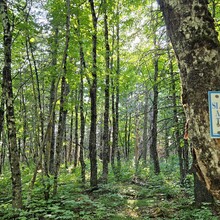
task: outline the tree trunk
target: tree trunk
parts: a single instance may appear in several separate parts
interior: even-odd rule
[[[90,184],[92,187],[96,187],[98,183],[97,180],[97,156],[96,141],[96,137],[97,117],[97,102],[96,104],[97,96],[97,19],[95,11],[95,8],[93,0],[89,0],[91,10],[93,25],[92,44],[93,44],[92,53],[93,64],[92,65],[92,83],[90,87],[90,91],[91,109],[91,115],[89,143],[90,167],[90,173]]]
[[[200,180],[204,182],[208,190],[218,199],[220,199],[220,172],[219,168],[220,158],[220,141],[217,139],[210,139],[209,126],[208,104],[207,95],[208,91],[215,91],[220,89],[220,70],[219,66],[220,60],[220,45],[218,39],[218,35],[215,29],[213,18],[209,12],[206,0],[195,0],[183,1],[177,0],[173,1],[167,0],[158,0],[159,3],[164,16],[168,32],[179,64],[182,86],[182,99],[187,119],[189,122],[189,138],[192,145],[192,150],[195,157],[196,163],[195,162],[196,174]]]
[[[5,138],[4,131],[2,132],[1,143],[2,141],[0,148],[1,146],[0,151],[0,175],[3,174],[5,160],[6,154],[6,142]]]
[[[128,131],[127,133],[128,129],[128,118],[127,105],[126,107],[125,119],[124,134],[123,149],[124,159],[127,160],[128,160],[128,154],[127,151],[128,153],[127,143],[128,145],[127,141]]]
[[[69,91],[68,85],[66,81],[67,63],[68,49],[69,45],[70,33],[70,0],[66,0],[66,39],[62,62],[63,74],[61,82],[61,86],[60,105],[59,119],[58,126],[58,131],[56,145],[56,157],[54,175],[54,182],[53,195],[56,195],[58,186],[58,177],[61,160],[61,154],[63,143],[63,139],[66,126],[66,120],[67,110],[65,105],[67,100],[66,99]]]
[[[23,125],[23,129],[21,141],[22,142],[21,157],[22,162],[26,162],[29,166],[28,161],[26,153],[26,148],[27,132],[28,128],[27,123],[27,109],[25,101],[24,90],[23,86],[22,85],[21,92],[20,103],[20,107],[21,117],[23,121],[22,123]],[[19,73],[20,83],[22,83],[22,74],[20,70]]]
[[[117,3],[117,10],[116,14],[117,14],[116,34],[116,76],[114,81],[112,78],[112,123],[113,125],[112,130],[113,128],[112,137],[112,143],[111,162],[112,168],[114,173],[117,177],[118,178],[120,173],[121,165],[121,159],[120,151],[118,143],[118,139],[119,133],[118,135],[119,129],[119,84],[120,64],[120,33],[119,20],[120,22],[119,13],[119,0]],[[117,160],[117,167],[116,169],[115,160],[115,156]]]
[[[56,145],[56,156],[54,174],[54,184],[53,195],[56,195],[57,191],[58,184],[58,180],[59,170],[61,162],[61,155],[62,151],[64,134],[66,125],[66,119],[67,111],[65,108],[66,99],[67,93],[67,86],[66,79],[63,75],[61,83],[61,92],[60,105],[60,109],[58,127],[58,131]]]
[[[104,3],[104,28],[105,44],[105,48],[106,52],[105,56],[106,68],[105,89],[105,104],[104,121],[104,125],[103,144],[103,158],[102,156],[103,164],[103,171],[102,176],[104,184],[105,183],[107,183],[108,179],[108,168],[110,152],[109,133],[109,88],[109,84],[110,64],[110,52],[108,26],[107,6],[107,4],[106,0],[104,0],[103,5]]]
[[[56,95],[55,86],[55,78],[53,77],[51,82],[50,97],[49,117],[49,132],[47,145],[48,151],[49,157],[48,155],[49,163],[49,173],[53,175],[54,173],[54,167],[55,161],[54,163],[55,149],[55,120],[56,116],[55,112],[55,108],[54,108],[56,100],[55,99]]]
[[[169,129],[167,124],[166,121],[164,127],[165,131],[164,136],[164,140],[165,154],[165,158],[167,162],[167,158],[168,159],[170,154],[169,143]]]
[[[180,144],[181,139],[180,138],[180,129],[178,115],[177,103],[176,94],[176,82],[174,73],[173,68],[173,63],[170,51],[170,50],[169,46],[167,52],[168,53],[169,63],[169,69],[171,81],[171,91],[172,97],[173,115],[174,125],[175,145],[178,152],[179,163],[180,177],[180,181],[181,185],[183,185],[186,174],[184,167],[184,166],[183,147]]]
[[[75,97],[76,97],[75,108],[75,143],[74,158],[74,167],[76,167],[78,163],[79,155],[79,145],[78,130],[78,108],[79,110],[78,103],[78,90],[76,90]]]
[[[186,177],[186,176],[189,171],[189,147],[188,140],[185,140],[184,138],[183,156],[183,159],[184,163],[183,161],[184,173],[184,177]]]
[[[150,153],[151,161],[152,159],[155,174],[159,174],[160,172],[160,168],[158,155],[157,148],[157,126],[158,108],[158,59],[159,58],[155,57],[154,64],[154,81],[153,92],[153,96],[152,115],[152,119],[151,136]]]
[[[139,158],[139,147],[140,141],[139,126],[139,116],[137,113],[135,116],[135,147],[134,151],[135,167],[135,175],[138,175]]]
[[[39,119],[37,99],[37,92],[36,92],[34,76],[33,71],[31,60],[29,52],[29,37],[27,37],[26,40],[25,44],[26,46],[26,54],[27,56],[28,64],[30,71],[32,86],[34,100],[33,102],[34,110],[33,108],[34,113],[34,117],[32,119],[34,137],[35,153],[34,159],[39,158],[41,164],[42,156],[42,149],[41,151],[40,148],[40,132]],[[39,153],[39,149],[40,151],[40,153]],[[39,157],[39,154],[41,155]]]
[[[4,124],[4,120],[5,108],[4,110],[5,106],[5,93],[3,92],[4,90],[3,81],[2,83],[2,91],[1,98],[0,113],[0,140],[2,139],[2,135]]]
[[[111,157],[111,164],[114,174],[116,174],[115,169],[115,163],[116,141],[116,130],[115,113],[115,87],[114,83],[115,85],[113,78],[111,81],[112,93],[111,97],[112,101],[112,140]]]
[[[85,184],[85,173],[86,165],[84,159],[84,143],[85,129],[85,125],[84,108],[84,81],[83,83],[84,75],[84,70],[86,67],[84,56],[83,45],[82,45],[80,29],[80,21],[78,17],[77,19],[77,31],[79,42],[80,54],[80,150],[79,159],[81,166],[81,179],[83,184]]]
[[[48,127],[49,130],[47,140],[48,140],[46,144],[47,144],[49,164],[49,172],[50,174],[54,174],[54,168],[55,144],[55,120],[56,116],[55,112],[56,94],[56,87],[55,82],[56,84],[56,80],[55,77],[57,76],[52,74],[51,86],[50,91],[50,95],[49,114],[49,123]],[[58,40],[58,35],[59,31],[57,27],[54,28],[55,35],[53,45],[52,51],[53,49],[52,56],[52,66],[54,69],[55,70],[57,66],[57,60]]]
[[[69,142],[68,157],[68,163],[69,161],[71,165],[73,158],[73,134],[74,124],[73,126],[74,122],[74,109],[72,105],[71,110],[71,114],[70,125],[69,134],[70,132]]]
[[[3,74],[3,90],[5,95],[6,111],[7,127],[8,137],[9,159],[11,171],[12,189],[12,206],[15,208],[22,208],[23,204],[22,203],[22,186],[21,182],[20,161],[20,153],[18,149],[16,137],[16,130],[14,110],[14,103],[12,86],[11,67],[12,59],[11,61],[11,56],[12,50],[11,52],[12,40],[12,28],[10,23],[7,5],[7,0],[4,1],[0,1],[0,9],[2,17],[2,22],[4,33],[3,39],[4,53],[4,61]]]
[[[116,53],[117,58],[116,63],[116,91],[115,110],[115,130],[116,128],[115,135],[115,140],[117,155],[117,169],[118,175],[120,175],[121,169],[121,153],[119,145],[118,137],[119,137],[119,99],[119,93],[120,93],[119,89],[119,85],[120,67],[120,24],[119,5],[119,0],[117,3],[117,17],[116,36],[116,48],[117,46]]]
[[[83,68],[81,65],[81,76],[80,93],[80,152],[79,159],[81,166],[81,175],[82,183],[85,184],[85,171],[86,165],[84,161],[84,145],[85,127],[84,109],[84,104],[83,99],[84,91],[83,76],[82,71],[83,73]]]
[[[37,100],[36,100],[38,103],[39,112],[40,126],[40,133],[41,137],[40,138],[41,142],[42,142],[44,135],[44,122],[43,113],[42,100],[41,102],[42,98],[41,97],[39,76],[37,67],[35,57],[34,55],[32,43],[31,44],[30,40],[28,36],[29,47],[30,47],[31,56],[34,66],[35,79],[36,83],[37,91],[36,89],[37,95]],[[42,146],[43,150],[44,151],[45,151],[44,146]]]
[[[148,118],[149,104],[149,100],[148,102],[149,97],[149,93],[147,88],[146,87],[145,94],[145,98],[144,111],[143,132],[143,158],[144,164],[146,167],[147,161],[147,157],[148,141]]]
[[[2,143],[0,147],[0,176],[3,172],[4,162],[5,154],[5,150],[3,142],[3,134],[4,120],[5,108],[4,110],[5,106],[5,97],[4,99],[5,95],[3,91],[2,91],[1,97],[3,98],[1,98],[0,115],[0,140]],[[2,90],[3,90],[4,90],[3,83],[2,81]]]

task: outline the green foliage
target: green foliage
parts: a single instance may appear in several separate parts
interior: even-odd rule
[[[170,48],[158,8],[154,1],[140,0],[106,1],[108,5],[107,9],[109,26],[109,35],[111,66],[111,77],[110,96],[116,91],[115,86],[119,77],[120,102],[119,107],[119,145],[121,152],[121,169],[109,170],[108,184],[99,186],[98,190],[90,192],[88,182],[90,165],[87,159],[86,184],[82,185],[80,175],[80,167],[67,169],[61,164],[57,197],[52,197],[53,176],[45,177],[40,169],[33,189],[30,196],[30,184],[40,152],[43,139],[39,121],[42,115],[44,123],[43,128],[47,127],[49,119],[50,88],[52,79],[56,78],[55,85],[62,71],[63,54],[65,45],[65,35],[66,5],[64,1],[58,0],[49,0],[45,3],[40,4],[33,0],[33,5],[28,2],[26,10],[18,9],[26,3],[18,5],[9,4],[11,15],[15,16],[14,33],[12,57],[13,90],[15,94],[15,106],[17,136],[23,159],[22,170],[22,182],[24,206],[24,210],[14,210],[11,205],[11,183],[8,159],[5,160],[4,172],[0,176],[0,219],[6,220],[45,219],[138,219],[217,219],[213,214],[211,208],[206,204],[199,209],[194,207],[192,174],[186,177],[184,187],[180,187],[179,161],[176,155],[176,131],[180,130],[180,136],[183,136],[184,119],[180,98],[181,89],[177,64],[174,58],[174,53]],[[68,149],[70,134],[70,111],[80,104],[75,91],[79,91],[82,74],[84,85],[84,112],[86,124],[85,131],[85,158],[88,154],[89,126],[90,121],[89,78],[91,81],[92,59],[92,26],[91,13],[88,1],[79,0],[71,2],[71,10],[70,39],[67,60],[67,71],[66,78],[70,91],[65,108],[67,109],[66,144]],[[151,163],[144,166],[139,160],[139,167],[135,171],[134,158],[134,149],[136,138],[136,129],[143,135],[144,122],[148,125],[150,131],[149,121],[144,121],[144,105],[148,106],[148,113],[152,105],[152,99],[151,92],[157,82],[159,91],[158,116],[158,142],[161,152],[161,175],[154,175]],[[103,32],[103,8],[99,5],[99,1],[94,1],[98,16],[97,72],[98,76],[97,114],[98,118],[97,143],[102,139],[105,80],[105,44]],[[116,26],[119,18],[120,25],[119,38],[120,60],[120,75],[116,75],[117,59]],[[157,55],[159,59],[159,72],[158,81],[154,82],[154,59]],[[172,155],[168,158],[162,158],[164,149],[165,137],[169,139],[169,149]],[[60,84],[58,84],[55,110],[57,127],[60,98]],[[3,66],[3,50],[2,43],[3,35],[2,26],[0,26],[0,67]],[[125,128],[131,115],[130,140],[125,140]],[[85,62],[85,66],[82,73],[80,67],[80,45],[82,46]],[[178,125],[173,119],[174,111],[173,94],[176,98]],[[130,155],[124,160],[125,141],[129,141]],[[216,7],[216,27],[219,23],[220,10]],[[46,201],[44,197],[45,187],[49,190],[50,198]],[[39,78],[40,91],[37,95],[36,72]],[[38,94],[41,98],[43,115],[40,114]],[[98,167],[99,176],[101,176],[102,161],[98,160]],[[119,15],[117,15],[117,2],[119,2]],[[174,75],[172,80],[171,73],[171,62]],[[113,121],[110,109],[110,126]],[[148,101],[144,100],[146,92],[148,95]],[[1,135],[0,140],[7,139]],[[138,144],[141,145],[141,136]],[[54,32],[58,29],[57,36]],[[101,145],[97,153],[100,153]]]
[[[0,219],[5,220],[10,220],[14,219],[19,220],[34,220],[43,219],[47,220],[70,219],[96,220],[135,219],[180,219],[184,220],[191,219],[212,220],[219,219],[213,213],[212,209],[209,204],[205,204],[200,208],[194,207],[193,192],[193,184],[192,176],[187,176],[185,188],[179,186],[178,166],[173,165],[178,162],[177,158],[171,158],[166,162],[161,163],[161,169],[162,171],[160,175],[156,175],[148,168],[142,166],[134,182],[134,165],[129,162],[122,164],[121,180],[117,181],[112,172],[110,173],[109,184],[99,185],[99,189],[92,192],[80,183],[80,168],[69,171],[62,167],[60,176],[58,193],[56,197],[52,197],[46,201],[43,196],[43,191],[42,180],[40,176],[38,177],[33,191],[31,200],[27,200],[27,196],[24,197],[24,210],[16,210],[11,207],[10,198],[6,199],[6,195],[10,195],[8,183],[10,183],[10,178],[9,171],[6,171],[0,182],[1,193],[0,208]],[[29,174],[33,172],[34,167],[23,169],[24,183],[24,195],[28,194],[28,187],[32,176]],[[48,181],[52,180],[52,176]]]
[[[213,215],[212,211],[209,206],[204,204],[200,209],[190,209],[184,210],[184,209],[178,213],[178,216],[173,219],[189,220],[188,219],[208,220],[210,219],[215,220],[219,219],[218,217]]]

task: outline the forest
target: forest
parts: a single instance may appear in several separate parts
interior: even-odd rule
[[[48,220],[69,219],[96,220],[149,219],[218,220],[220,215],[220,143],[219,139],[210,137],[208,99],[208,91],[218,91],[220,87],[220,46],[218,34],[220,30],[220,1],[214,0],[88,0],[0,0],[1,23],[0,28],[0,95],[0,220]]]

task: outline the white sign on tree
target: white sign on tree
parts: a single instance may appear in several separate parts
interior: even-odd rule
[[[220,91],[209,91],[208,94],[209,109],[210,125],[210,132],[211,138],[220,138]]]

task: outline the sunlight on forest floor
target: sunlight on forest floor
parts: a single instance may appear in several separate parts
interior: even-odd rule
[[[31,170],[24,170],[25,175],[23,181],[25,183],[23,186],[25,209],[17,211],[11,208],[10,187],[10,175],[7,173],[1,177],[0,186],[0,217],[1,220],[56,220],[61,219],[78,220],[132,220],[141,219],[145,220],[150,219],[163,220],[161,219],[184,220],[198,219],[205,220],[217,220],[219,213],[219,207],[210,208],[209,204],[205,204],[199,209],[194,206],[192,178],[190,176],[188,184],[184,187],[179,187],[178,178],[175,173],[167,175],[164,173],[159,175],[149,174],[136,178],[129,170],[129,175],[124,171],[121,181],[116,181],[112,175],[107,185],[100,185],[98,189],[93,191],[88,190],[90,186],[82,187],[77,170],[73,172],[66,171],[63,167],[60,177],[58,195],[46,201],[44,198],[44,189],[41,183],[41,179],[39,175],[33,191],[32,199],[27,204],[27,199],[29,183],[31,179]]]

